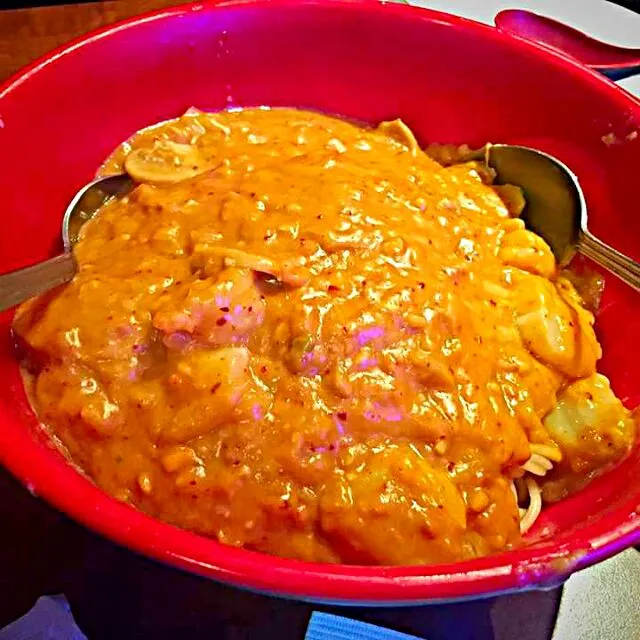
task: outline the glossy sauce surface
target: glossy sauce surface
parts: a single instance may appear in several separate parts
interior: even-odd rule
[[[484,168],[471,162],[444,168],[420,150],[402,123],[387,123],[374,130],[318,114],[292,110],[249,110],[214,114],[195,113],[138,134],[106,163],[105,172],[126,169],[143,183],[126,199],[108,204],[86,228],[75,252],[81,269],[71,285],[20,308],[14,324],[33,376],[32,398],[39,415],[66,447],[71,458],[108,492],[164,520],[230,544],[306,560],[374,564],[416,564],[455,560],[499,551],[520,542],[520,512],[511,486],[535,451],[547,451],[558,464],[547,486],[554,500],[628,452],[635,433],[632,419],[594,370],[600,354],[589,313],[568,281],[559,275],[549,247],[509,213],[504,192],[483,182]],[[598,418],[601,405],[608,410],[606,423]]]

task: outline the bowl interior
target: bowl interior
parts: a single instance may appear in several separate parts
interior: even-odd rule
[[[585,190],[592,232],[629,255],[640,259],[640,218],[637,214],[637,168],[640,157],[640,103],[605,81],[556,56],[482,26],[419,9],[364,0],[279,0],[201,4],[162,12],[99,32],[38,64],[0,90],[1,205],[0,272],[27,265],[62,249],[59,237],[62,212],[77,189],[89,180],[108,152],[137,129],[184,112],[191,105],[206,109],[262,105],[307,107],[372,122],[402,116],[422,142],[484,143],[488,141],[524,144],[555,154],[576,172]],[[61,460],[40,431],[23,392],[9,334],[11,313],[0,314],[0,460],[31,488],[92,527],[143,552],[196,571],[255,588],[311,598],[350,601],[416,601],[463,596],[557,581],[573,570],[638,539],[640,453],[636,450],[629,460],[579,494],[545,511],[524,550],[452,566],[383,569],[315,566],[229,549],[150,519],[106,497]],[[640,405],[639,342],[634,339],[640,308],[640,296],[609,277],[597,326],[605,354],[600,367],[628,406]]]

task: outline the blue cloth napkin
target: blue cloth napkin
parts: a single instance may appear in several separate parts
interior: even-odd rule
[[[421,640],[415,636],[402,633],[367,623],[329,614],[314,612],[311,617],[304,640]]]
[[[76,625],[71,612],[70,607],[65,597],[61,595],[45,596],[39,598],[33,608],[23,616],[0,630],[0,640],[88,640]]]

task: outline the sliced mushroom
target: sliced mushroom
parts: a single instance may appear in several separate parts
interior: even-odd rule
[[[461,145],[434,143],[430,143],[424,150],[425,154],[433,160],[444,167],[462,163],[482,157],[481,150],[473,150],[466,144]]]
[[[310,271],[303,266],[304,260],[298,257],[287,259],[274,259],[231,248],[212,246],[207,249],[208,254],[224,258],[226,263],[231,263],[236,266],[248,268],[252,270],[270,275],[283,283],[293,287],[302,287],[307,283],[310,277]]]
[[[156,140],[151,148],[147,147],[136,149],[127,155],[124,161],[125,170],[135,181],[159,184],[173,184],[198,175],[212,168],[212,163],[204,158],[198,148],[194,145],[184,144],[166,140]]]
[[[420,149],[419,145],[411,129],[400,119],[396,119],[394,120],[381,122],[377,130],[385,134],[400,143],[406,146],[414,157]]]

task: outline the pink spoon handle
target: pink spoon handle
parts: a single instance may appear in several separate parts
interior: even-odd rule
[[[615,80],[640,74],[640,49],[633,49],[614,46],[592,38],[573,28],[552,19],[524,10],[509,9],[501,12],[495,17],[495,24],[501,30],[535,42],[570,56]]]

